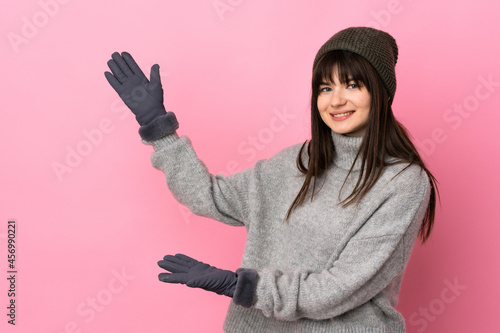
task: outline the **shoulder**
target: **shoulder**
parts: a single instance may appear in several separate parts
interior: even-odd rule
[[[363,237],[382,237],[380,236],[404,234],[412,224],[415,230],[419,227],[425,215],[430,198],[431,188],[427,174],[425,170],[416,164],[402,163],[398,163],[385,168],[380,178],[367,195],[363,198],[360,206],[358,215],[363,219],[373,221],[363,226]]]
[[[411,196],[409,197],[424,199],[430,188],[430,180],[425,170],[417,164],[405,162],[395,164],[386,166],[380,179],[382,185],[386,188],[388,192],[402,196]]]

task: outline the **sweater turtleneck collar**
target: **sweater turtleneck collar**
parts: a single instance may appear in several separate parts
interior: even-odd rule
[[[332,139],[334,144],[335,150],[334,164],[341,168],[346,170],[350,170],[356,156],[361,145],[363,138],[362,136],[348,136],[331,131]],[[356,162],[353,170],[360,170],[361,166],[361,160],[362,156],[360,156]]]

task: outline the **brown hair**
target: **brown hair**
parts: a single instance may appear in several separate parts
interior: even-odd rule
[[[301,156],[308,140],[304,142],[298,154],[296,162],[299,171],[305,174],[305,180],[300,190],[288,211],[286,217],[286,222],[295,208],[303,204],[310,189],[311,179],[313,182],[311,200],[312,202],[316,188],[316,181],[333,162],[335,151],[331,135],[331,130],[322,120],[317,105],[320,83],[332,81],[332,73],[337,70],[339,81],[343,84],[347,84],[351,81],[365,86],[371,96],[371,104],[367,129],[355,160],[346,178],[349,176],[357,159],[361,156],[361,170],[356,184],[351,194],[341,202],[342,207],[358,203],[370,190],[378,180],[385,166],[401,163],[409,163],[401,172],[412,164],[420,166],[427,174],[430,180],[431,188],[430,200],[419,234],[422,244],[429,238],[434,222],[436,202],[436,190],[439,197],[436,179],[427,168],[410,138],[408,130],[395,119],[391,106],[390,97],[381,79],[372,66],[366,59],[354,53],[347,51],[330,51],[322,57],[313,71],[312,82],[311,113],[311,139],[307,148],[309,159],[307,168],[302,161]],[[398,158],[396,162],[386,162],[387,155]]]

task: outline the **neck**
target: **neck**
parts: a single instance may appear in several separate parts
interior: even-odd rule
[[[331,131],[332,138],[335,150],[334,164],[341,168],[349,171],[355,159],[361,145],[363,138],[362,136],[349,136],[341,134]],[[361,160],[362,156],[359,156],[354,166],[353,170],[360,170],[361,164]]]

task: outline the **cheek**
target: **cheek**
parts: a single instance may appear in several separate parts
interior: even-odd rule
[[[319,111],[323,111],[327,108],[328,104],[328,103],[325,98],[318,97],[317,102],[317,107]]]
[[[371,105],[371,98],[369,97],[367,97],[365,101],[365,107],[368,109],[370,109]]]
[[[363,100],[364,107],[369,109],[371,105],[371,97],[369,93],[365,93],[363,96],[362,100]]]

